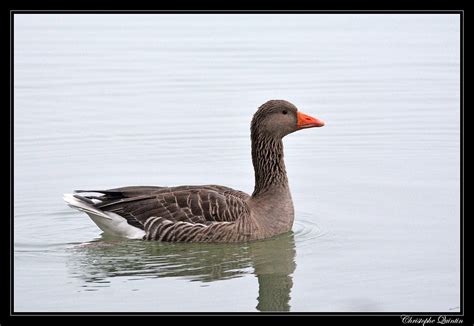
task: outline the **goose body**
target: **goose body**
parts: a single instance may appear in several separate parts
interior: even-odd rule
[[[165,187],[134,186],[103,190],[79,190],[72,194],[65,194],[64,199],[69,206],[84,212],[106,233],[126,238],[174,242],[241,242],[268,238],[291,230],[294,218],[294,209],[289,187],[284,163],[282,137],[299,129],[324,126],[323,122],[299,112],[293,104],[282,100],[273,100],[265,103],[256,111],[251,124],[252,157],[255,173],[255,187],[252,195],[223,186],[215,185]]]

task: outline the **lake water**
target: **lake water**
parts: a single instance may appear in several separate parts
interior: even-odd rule
[[[457,312],[460,308],[460,16],[456,15],[57,15],[14,14],[14,310],[18,312],[153,312],[214,311],[369,312]],[[168,244],[106,238],[87,216],[66,206],[61,196],[75,189],[103,189],[129,185],[221,184],[252,193],[254,180],[250,152],[249,123],[256,108],[269,99],[288,99],[302,111],[326,121],[325,128],[304,130],[284,138],[285,158],[296,214],[293,232],[265,241],[243,244]]]

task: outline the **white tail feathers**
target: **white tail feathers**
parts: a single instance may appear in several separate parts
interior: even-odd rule
[[[103,211],[92,206],[85,198],[81,200],[81,196],[69,194],[64,194],[63,198],[67,204],[71,207],[84,212],[87,213],[94,223],[102,230],[106,233],[112,235],[129,238],[130,239],[142,239],[145,234],[144,230],[141,229],[128,224],[126,219],[115,213]]]

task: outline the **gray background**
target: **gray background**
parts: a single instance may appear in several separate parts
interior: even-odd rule
[[[316,311],[460,311],[459,107],[460,99],[459,15],[17,15],[14,19],[14,210],[15,262],[14,307],[16,311],[244,311],[267,310]],[[82,213],[70,209],[62,202],[62,194],[83,188],[108,188],[129,185],[221,184],[249,192],[254,188],[250,152],[249,123],[256,108],[269,99],[288,99],[302,111],[327,121],[324,128],[300,131],[284,139],[286,163],[296,211],[295,233],[255,244],[209,246],[203,245],[174,245],[103,238],[99,229]]]

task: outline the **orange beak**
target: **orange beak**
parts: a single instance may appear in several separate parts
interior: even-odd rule
[[[311,128],[314,127],[321,127],[325,125],[324,121],[318,119],[310,116],[298,111],[297,114],[297,129]]]

